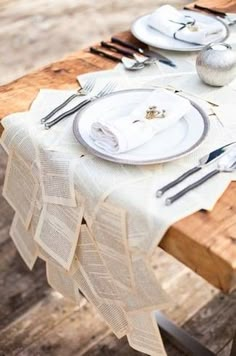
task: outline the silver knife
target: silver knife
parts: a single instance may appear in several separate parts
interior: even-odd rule
[[[145,50],[129,42],[121,40],[121,39],[115,37],[111,37],[111,42],[118,44],[127,48],[129,48],[143,55],[151,58],[155,58],[160,62],[168,65],[172,67],[176,67],[175,63],[174,63],[169,59],[161,54],[160,53],[149,50]]]
[[[156,195],[156,197],[161,197],[164,193],[184,180],[188,177],[197,172],[207,165],[213,162],[223,155],[227,153],[230,149],[236,145],[236,141],[231,143],[223,146],[200,158],[198,165],[192,168],[177,178],[161,188],[157,190]]]

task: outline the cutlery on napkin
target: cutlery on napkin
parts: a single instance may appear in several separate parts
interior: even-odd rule
[[[157,30],[170,37],[189,43],[205,45],[209,43],[213,42],[219,39],[219,37],[223,30],[220,21],[218,24],[217,22],[209,24],[203,23],[199,21],[195,21],[193,17],[185,15],[180,11],[169,5],[163,5],[151,14],[148,21],[149,26]]]
[[[177,178],[172,181],[156,191],[156,197],[161,197],[164,193],[178,184],[184,180],[188,177],[202,169],[211,163],[212,163],[217,159],[228,153],[235,147],[236,143],[236,142],[231,142],[233,143],[228,144],[216,149],[200,158],[199,161],[198,165],[190,169]]]
[[[186,99],[163,89],[158,89],[154,91],[146,98],[130,113],[126,116],[110,120],[104,120],[102,119],[94,122],[91,126],[90,135],[96,145],[108,153],[115,154],[125,152],[142,145],[150,140],[155,135],[171,126],[186,114],[191,108],[190,102]],[[156,106],[158,110],[164,112],[165,117],[159,118],[147,119],[146,117],[148,108]]]

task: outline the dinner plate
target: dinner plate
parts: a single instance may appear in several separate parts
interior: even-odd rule
[[[157,30],[154,29],[148,25],[148,21],[151,14],[146,15],[142,16],[135,20],[131,27],[131,31],[134,36],[139,40],[149,46],[156,48],[169,50],[180,51],[198,51],[202,49],[205,45],[200,45],[188,43],[178,40],[165,35]],[[218,22],[222,26],[223,32],[219,37],[217,42],[221,42],[227,39],[229,35],[229,30],[227,25],[223,21],[212,16],[199,13],[195,11],[181,10],[184,15],[191,16],[198,21],[208,24]]]
[[[143,145],[129,151],[117,154],[108,153],[104,150],[96,145],[90,135],[90,131],[92,123],[102,118],[106,120],[111,120],[123,117],[128,114],[154,90],[152,89],[129,89],[115,92],[95,100],[83,107],[77,114],[74,120],[73,127],[73,131],[76,139],[90,152],[96,156],[107,160],[123,164],[140,165],[144,165],[160,163],[170,161],[185,156],[197,148],[204,141],[209,129],[209,123],[208,118],[204,111],[195,103],[191,101],[191,110],[184,116],[169,128],[157,134],[149,141]]]

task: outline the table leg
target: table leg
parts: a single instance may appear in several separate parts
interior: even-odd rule
[[[175,324],[165,317],[163,313],[157,311],[155,314],[156,320],[161,332],[162,336],[166,337],[171,343],[187,355],[196,356],[215,356],[215,354],[204,346],[194,338],[181,328],[175,325]],[[234,353],[229,356],[236,355]]]
[[[230,356],[235,356],[236,354],[236,333],[233,340],[232,348],[231,351]]]

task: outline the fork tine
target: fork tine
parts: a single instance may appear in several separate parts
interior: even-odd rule
[[[88,79],[83,87],[83,90],[88,92],[92,90],[94,86],[95,82],[95,79],[93,78],[89,79]]]
[[[111,83],[112,82],[109,82],[99,91],[98,96],[103,96],[106,92],[107,88],[109,88]]]
[[[60,115],[56,118],[48,123],[45,124],[45,129],[48,129],[56,124],[66,117],[74,113],[79,110],[85,105],[86,105],[91,102],[93,98],[91,98],[83,101],[79,104],[75,106],[75,107]],[[113,91],[117,84],[118,83],[112,82],[108,82],[100,91],[94,98],[95,99],[105,95]]]
[[[110,92],[112,85],[112,83],[108,83],[107,87],[104,89],[103,94],[104,95],[105,95]]]
[[[101,97],[99,96],[103,96],[109,93],[115,88],[116,84],[117,83],[112,82],[108,82],[103,89],[99,92],[98,96]]]
[[[92,90],[94,87],[95,83],[95,79],[93,78],[91,79],[86,83],[87,85],[87,91],[92,91]]]
[[[110,87],[108,88],[105,94],[109,94],[110,93],[115,89],[116,85],[116,83],[111,83]]]
[[[82,88],[81,86],[82,91],[83,91],[87,92],[89,87],[89,85],[88,80]]]
[[[117,85],[117,83],[113,82],[111,87],[110,92],[114,90]]]
[[[90,84],[90,89],[88,90],[92,91],[93,87],[94,89],[95,83],[95,79],[93,79]]]

